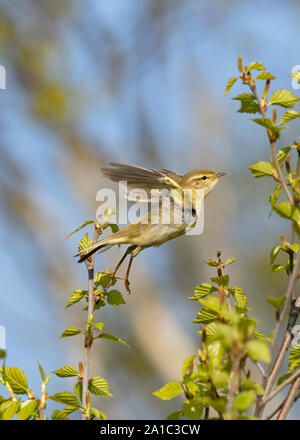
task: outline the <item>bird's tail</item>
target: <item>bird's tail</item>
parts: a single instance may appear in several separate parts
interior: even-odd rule
[[[89,247],[85,249],[81,252],[75,255],[75,257],[80,257],[78,261],[78,263],[80,263],[84,261],[96,252],[100,251],[104,252],[103,251],[107,250],[114,245],[120,243],[120,239],[119,237],[115,237],[113,236],[118,234],[114,234],[111,236],[107,237],[100,241],[93,244]]]

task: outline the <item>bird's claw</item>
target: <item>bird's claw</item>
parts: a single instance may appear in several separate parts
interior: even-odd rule
[[[125,278],[124,282],[126,290],[127,290],[128,294],[132,293],[131,292],[130,287],[129,288],[130,284],[130,283],[128,279],[129,278]]]

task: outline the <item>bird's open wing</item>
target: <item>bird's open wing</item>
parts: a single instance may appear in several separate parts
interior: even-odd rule
[[[150,200],[151,190],[152,192],[152,196],[159,196],[158,191],[163,189],[170,190],[175,190],[182,191],[180,184],[182,179],[182,175],[176,173],[165,169],[159,170],[145,168],[131,165],[116,163],[110,163],[110,167],[102,168],[102,173],[111,180],[117,182],[126,182],[128,191],[127,195],[124,195],[130,200],[145,202],[149,202]]]
[[[182,177],[181,175],[164,169],[162,170],[158,170],[130,165],[117,163],[110,163],[110,167],[102,168],[103,174],[110,179],[117,182],[122,181],[126,181],[129,186],[143,188],[160,188],[164,187],[171,188],[179,188]]]

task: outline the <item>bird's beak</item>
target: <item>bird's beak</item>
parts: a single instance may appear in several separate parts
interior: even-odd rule
[[[218,178],[226,175],[226,173],[224,172],[219,172],[221,173],[217,173],[216,176],[217,178],[218,176]]]

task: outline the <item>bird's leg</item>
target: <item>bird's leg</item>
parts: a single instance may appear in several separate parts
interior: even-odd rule
[[[129,274],[133,260],[134,257],[131,253],[126,273],[124,278],[124,282],[125,286],[126,289],[129,294],[131,293],[130,289]]]
[[[107,288],[111,287],[112,283],[115,278],[116,273],[126,258],[136,247],[137,246],[129,246],[119,262],[118,263],[115,268],[111,273],[111,277],[109,282]]]
[[[131,250],[130,260],[129,261],[126,273],[124,279],[125,287],[127,291],[130,295],[131,292],[130,289],[129,275],[133,260],[134,257],[138,255],[138,253],[144,248],[140,247],[135,247],[135,248]]]

